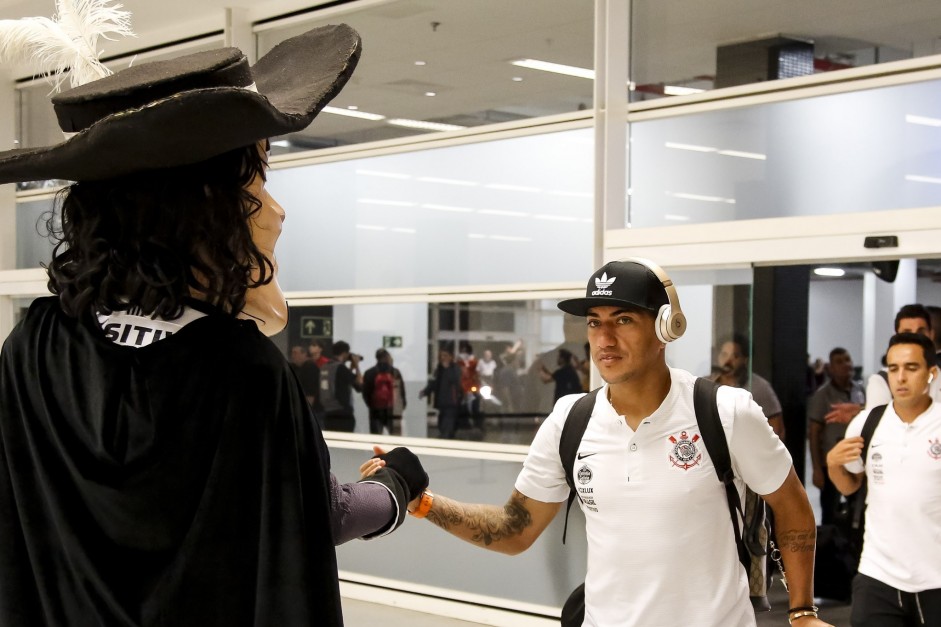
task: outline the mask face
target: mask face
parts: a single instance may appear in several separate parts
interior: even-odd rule
[[[262,203],[258,211],[253,214],[249,221],[253,240],[258,249],[271,262],[274,275],[268,284],[247,290],[246,305],[238,317],[256,321],[261,332],[268,336],[272,336],[283,330],[287,323],[288,314],[287,305],[277,279],[278,269],[275,247],[281,233],[285,214],[283,209],[266,190],[264,177],[256,176],[248,186],[248,191]],[[259,142],[259,150],[266,154],[267,142]],[[253,280],[258,275],[253,273]]]

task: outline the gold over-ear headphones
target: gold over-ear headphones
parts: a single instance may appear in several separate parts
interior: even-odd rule
[[[633,262],[643,265],[653,273],[661,283],[669,302],[661,307],[656,316],[655,325],[655,333],[661,342],[668,343],[680,338],[685,332],[687,325],[687,320],[681,309],[677,293],[673,282],[662,268],[652,261],[644,258],[631,257],[621,260],[627,262]]]

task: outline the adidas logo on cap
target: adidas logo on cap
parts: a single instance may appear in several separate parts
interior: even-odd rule
[[[615,282],[617,277],[608,278],[605,271],[601,277],[596,277],[594,280],[597,289],[591,292],[591,296],[613,296],[613,291],[608,288]]]

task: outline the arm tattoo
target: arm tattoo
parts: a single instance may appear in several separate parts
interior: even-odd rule
[[[799,552],[813,552],[815,548],[816,534],[816,529],[808,530],[796,530],[780,531],[776,532],[776,537],[782,551]]]
[[[526,497],[516,490],[502,509],[490,506],[478,505],[468,505],[450,501],[445,502],[440,512],[432,510],[427,516],[428,520],[445,530],[455,532],[460,526],[470,532],[470,541],[487,546],[494,542],[521,534],[525,528],[532,524],[532,517],[525,505]]]

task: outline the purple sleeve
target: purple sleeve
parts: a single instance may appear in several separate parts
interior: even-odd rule
[[[331,472],[330,477],[331,507],[331,525],[335,546],[356,538],[380,536],[396,524],[397,505],[391,492],[381,484],[364,482],[340,484]]]

